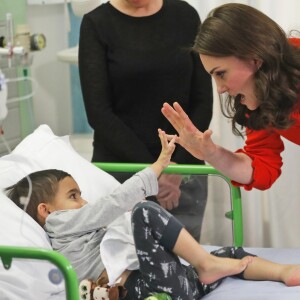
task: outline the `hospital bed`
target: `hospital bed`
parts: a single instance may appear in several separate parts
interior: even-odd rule
[[[45,295],[38,298],[40,299],[59,300],[63,299],[72,300],[78,299],[78,286],[76,274],[68,261],[59,254],[52,250],[44,236],[33,237],[40,229],[32,223],[20,209],[16,219],[22,218],[21,226],[23,230],[21,234],[18,226],[10,223],[15,217],[15,209],[9,202],[1,198],[1,206],[6,211],[0,210],[0,255],[3,265],[2,269],[0,264],[0,295],[5,299],[37,299],[33,295]],[[39,169],[53,168],[62,169],[72,174],[83,191],[83,197],[91,200],[102,193],[109,193],[118,183],[103,170],[110,172],[135,172],[145,167],[145,164],[119,164],[97,163],[93,165],[81,158],[72,148],[67,137],[58,137],[53,134],[49,127],[42,125],[30,136],[25,139],[10,155],[0,158],[0,188],[8,186],[24,176],[24,172],[30,173]],[[203,298],[207,300],[246,299],[253,300],[280,299],[289,300],[300,299],[300,287],[289,287],[277,282],[262,282],[246,281],[234,278],[226,278],[218,288]],[[210,166],[170,165],[164,172],[193,176],[203,175],[216,176],[224,179],[229,188],[232,209],[223,213],[232,222],[233,246],[243,246],[243,227],[241,194],[239,188],[232,186],[227,178]],[[300,249],[247,248],[245,249],[264,258],[283,263],[300,263]],[[54,277],[50,278],[51,271],[59,269],[64,280],[58,280],[60,272],[56,272]],[[12,297],[4,296],[6,291],[1,289],[6,283]],[[209,251],[224,245],[209,245],[204,247]],[[44,264],[34,265],[33,260],[42,260]],[[32,270],[26,269],[26,265],[32,265]],[[10,240],[13,236],[20,234],[15,240]],[[1,226],[1,221],[5,223],[6,229]],[[99,191],[99,181],[103,186]],[[39,287],[43,287],[43,291],[39,291]],[[51,282],[45,283],[48,278]],[[11,276],[6,274],[13,272]]]

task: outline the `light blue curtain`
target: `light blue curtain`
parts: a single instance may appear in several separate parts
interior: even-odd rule
[[[88,133],[93,132],[87,121],[87,119],[82,96],[80,83],[78,65],[70,65],[71,87],[71,95],[72,113],[73,133]],[[71,26],[71,30],[69,33],[69,46],[74,47],[78,44],[79,38],[79,34],[80,26],[82,18],[75,16],[71,8],[71,6],[69,3],[68,7],[70,19]]]

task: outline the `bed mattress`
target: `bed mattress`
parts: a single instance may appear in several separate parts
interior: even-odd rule
[[[238,279],[239,278],[230,277],[224,279],[220,286],[212,292],[201,299],[208,300],[241,300],[239,299],[248,300],[300,300],[300,286],[294,287],[288,287],[279,282],[263,281],[250,281]],[[275,262],[287,264],[300,264],[300,248],[249,248],[245,247],[245,250],[258,256]],[[209,246],[203,246],[207,251],[211,251],[221,247]]]

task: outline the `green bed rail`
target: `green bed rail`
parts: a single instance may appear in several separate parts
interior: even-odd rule
[[[170,164],[163,172],[169,174],[194,175],[213,175],[218,176],[225,180],[228,183],[230,190],[231,205],[232,209],[231,211],[225,213],[225,217],[232,219],[233,233],[233,245],[237,247],[243,246],[243,225],[242,208],[241,193],[240,188],[232,185],[230,179],[228,178],[211,166],[207,165],[198,165],[176,164]],[[107,172],[123,172],[134,173],[139,171],[150,165],[149,164],[137,163],[109,163],[95,162],[94,165],[103,170]]]
[[[2,261],[4,268],[8,270],[10,268],[14,258],[28,259],[47,260],[57,266],[62,273],[64,277],[65,282],[66,298],[68,300],[75,300],[79,299],[78,279],[75,271],[68,260],[64,256],[57,252],[53,250],[44,249],[40,248],[22,247],[8,246],[0,246],[0,257]]]

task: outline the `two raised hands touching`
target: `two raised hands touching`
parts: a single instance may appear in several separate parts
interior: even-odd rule
[[[178,135],[167,135],[168,140],[174,140],[183,147],[190,153],[197,158],[205,161],[221,172],[232,180],[245,184],[251,183],[253,179],[253,174],[252,159],[244,153],[240,152],[239,153],[228,150],[214,143],[211,138],[212,134],[212,130],[207,130],[204,132],[199,131],[190,120],[188,116],[179,104],[176,101],[172,106],[167,103],[164,104],[161,110],[164,115],[177,131]]]
[[[207,160],[208,157],[213,154],[216,149],[216,145],[211,140],[212,131],[208,130],[203,133],[198,130],[193,124],[187,115],[178,103],[176,101],[173,107],[166,103],[164,105],[162,109],[162,113],[171,123],[178,133],[178,135],[169,135],[159,129],[159,134],[162,146],[162,151],[160,157],[167,157],[170,153],[168,164],[175,162],[171,162],[171,156],[173,152],[175,148],[175,143],[179,144],[192,154],[192,155],[201,160]],[[162,174],[159,178],[158,182],[159,186],[159,192],[157,196],[157,200],[161,206],[168,210],[172,210],[178,206],[181,193],[180,186],[182,179],[181,175],[173,174]],[[172,153],[170,151],[172,148]]]
[[[169,165],[171,161],[171,157],[175,149],[175,136],[168,141],[168,139],[166,133],[160,129],[158,129],[158,132],[161,143],[162,149],[160,154],[157,160],[150,166],[156,174],[158,178],[159,177],[164,169]]]

